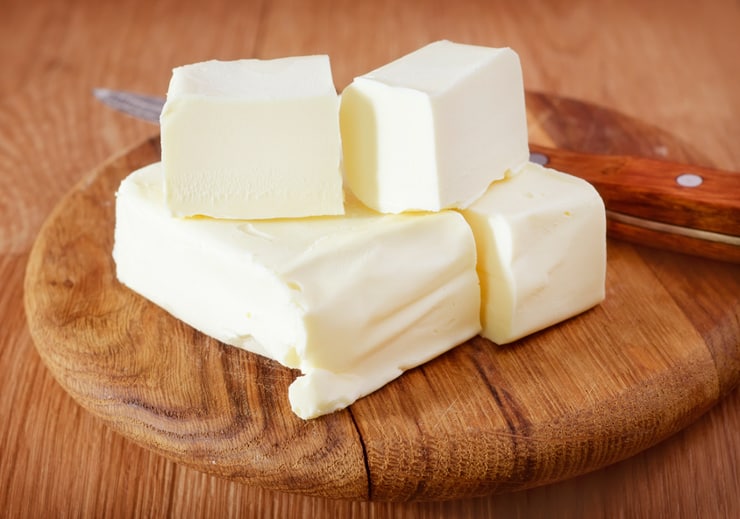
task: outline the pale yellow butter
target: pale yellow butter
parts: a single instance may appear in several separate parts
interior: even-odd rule
[[[343,408],[401,375],[403,371],[424,363],[480,332],[480,289],[475,267],[476,253],[473,235],[461,214],[451,211],[430,214],[382,215],[372,212],[348,196],[345,216],[271,220],[235,220],[173,217],[165,206],[162,164],[157,163],[136,171],[123,181],[117,193],[114,256],[118,280],[198,330],[225,343],[258,353],[304,373],[291,386],[289,396],[293,410],[303,418],[311,418]]]
[[[204,215],[221,218],[271,218],[342,214],[344,210],[340,165],[341,149],[338,116],[339,101],[333,83],[328,56],[303,56],[270,60],[209,61],[174,68],[161,120],[162,160],[165,170],[167,206],[175,216]]]
[[[438,41],[355,79],[343,92],[340,113],[346,180],[350,189],[363,203],[380,212],[393,213],[414,210],[437,211],[446,208],[465,208],[484,193],[492,181],[503,178],[508,171],[520,167],[529,158],[526,114],[521,66],[517,54],[509,48],[493,48]]]
[[[596,305],[605,298],[606,254],[605,212],[603,202],[594,188],[584,180],[530,163],[509,178],[494,183],[483,197],[462,212],[472,228],[477,241],[478,267],[482,292],[482,336],[500,344],[508,343],[562,321]]]

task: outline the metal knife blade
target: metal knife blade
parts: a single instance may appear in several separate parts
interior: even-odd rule
[[[160,115],[165,102],[165,98],[150,95],[140,94],[132,92],[107,89],[105,88],[94,88],[93,93],[94,97],[108,106],[116,110],[132,117],[152,123],[159,124]]]
[[[595,187],[604,200],[610,237],[659,248],[736,263],[740,263],[740,174],[713,169],[637,157],[586,154],[564,150],[532,145],[531,160],[585,179]],[[165,101],[162,97],[97,87],[92,91],[96,98],[113,109],[142,120],[157,124]]]

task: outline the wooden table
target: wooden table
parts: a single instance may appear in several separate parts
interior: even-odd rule
[[[101,86],[164,94],[172,66],[213,58],[268,57],[325,52],[331,56],[337,89],[342,89],[353,77],[437,38],[517,49],[523,61],[526,88],[595,102],[656,125],[691,143],[717,166],[740,171],[740,62],[736,57],[739,46],[740,4],[731,0],[707,3],[634,0],[610,3],[564,0],[553,6],[535,1],[388,2],[307,1],[219,2],[122,2],[2,0],[0,7],[0,289],[0,509],[10,517],[73,516],[429,517],[544,516],[553,517],[740,517],[740,392],[735,390],[693,425],[656,447],[616,465],[567,481],[526,491],[464,501],[398,504],[340,502],[267,491],[221,480],[175,464],[125,440],[82,409],[55,382],[33,348],[23,311],[23,279],[28,253],[41,224],[58,200],[84,175],[107,158],[159,132],[156,127],[114,113],[94,102],[91,88]]]

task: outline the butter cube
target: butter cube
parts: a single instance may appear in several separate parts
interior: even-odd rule
[[[210,61],[174,68],[161,118],[162,160],[165,172],[167,204],[172,214],[179,216],[205,215],[220,218],[248,218],[252,219],[343,214],[343,194],[340,167],[341,148],[338,115],[339,100],[333,84],[328,56],[303,56],[271,60]]]
[[[606,228],[604,204],[595,189],[584,180],[529,162],[518,174],[492,184],[484,196],[462,212],[474,232],[478,249],[478,272],[481,279],[483,336],[499,344],[508,343],[576,315],[598,304],[605,296],[606,256]]]
[[[114,255],[118,280],[191,326],[220,341],[265,356],[304,373],[290,385],[289,398],[294,412],[306,419],[341,409],[399,376],[404,371],[425,362],[480,332],[480,289],[475,267],[475,243],[471,230],[460,213],[449,211],[433,214],[379,215],[348,196],[346,216],[264,220],[235,220],[173,217],[165,207],[162,164],[156,163],[135,172],[123,181],[117,193]]]
[[[518,55],[510,48],[492,48],[437,41],[354,80],[342,93],[340,116],[346,181],[350,189],[363,203],[380,212],[393,213],[415,210],[437,211],[446,208],[465,208],[484,193],[492,181],[503,178],[509,170],[519,167],[528,160],[528,137],[522,73]]]

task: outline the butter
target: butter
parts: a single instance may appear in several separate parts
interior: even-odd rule
[[[605,212],[602,200],[593,187],[584,180],[529,162],[517,174],[493,184],[483,196],[462,213],[471,226],[476,239],[478,255],[478,272],[481,280],[482,300],[481,317],[483,328],[481,335],[499,344],[508,343],[576,315],[596,305],[604,299],[606,268]]]
[[[251,219],[343,214],[343,193],[340,166],[341,148],[338,115],[339,100],[333,83],[328,56],[304,56],[271,60],[210,61],[174,68],[161,118],[162,161],[165,169],[167,205],[174,216],[204,215],[221,218]]]
[[[472,232],[460,213],[449,211],[432,214],[378,215],[348,196],[345,216],[267,220],[236,220],[172,217],[164,201],[162,163],[156,163],[136,171],[123,181],[117,193],[114,256],[119,281],[200,331],[223,342],[265,356],[304,373],[290,386],[289,397],[294,412],[306,420],[347,406],[399,376],[404,371],[425,362],[480,332],[480,289],[475,267],[476,253]]]
[[[529,158],[526,114],[521,66],[517,54],[509,48],[492,48],[437,41],[356,79],[342,93],[340,121],[346,182],[350,189],[363,203],[380,212],[393,213],[414,210],[436,211],[447,208],[465,208],[484,193],[491,182],[504,177],[508,171],[520,167]]]

